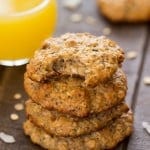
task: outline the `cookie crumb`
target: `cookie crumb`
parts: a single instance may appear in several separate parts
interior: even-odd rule
[[[86,146],[90,149],[95,149],[96,145],[96,144],[95,140],[89,140],[86,142]]]
[[[94,17],[90,16],[89,15],[86,19],[86,23],[91,25],[95,25],[96,23],[96,19]]]
[[[127,52],[127,56],[126,54],[127,59],[135,59],[137,56],[137,52],[135,51],[131,51]]]
[[[3,132],[0,132],[0,138],[3,142],[8,143],[15,143],[15,138],[14,137]]]
[[[15,104],[14,108],[16,109],[14,110],[20,111],[24,109],[24,105],[21,103],[17,103],[18,104]]]
[[[80,14],[75,14],[71,15],[71,16],[70,20],[75,23],[81,22],[82,20],[82,15]]]
[[[105,27],[102,32],[103,32],[104,35],[110,35],[112,31],[111,32],[111,28],[107,27]]]
[[[82,1],[80,0],[64,0],[63,2],[63,6],[68,9],[71,10],[75,10],[76,9],[81,5]]]
[[[16,93],[15,95],[14,93],[14,99],[19,100],[17,99],[21,99],[22,95],[20,93]]]
[[[145,130],[150,134],[150,124],[147,122],[142,122],[142,125]]]
[[[144,77],[143,81],[145,85],[150,85],[150,76],[146,76],[148,77]]]
[[[10,115],[10,119],[13,120],[14,120],[14,121],[19,119],[19,116],[16,114],[14,113]]]

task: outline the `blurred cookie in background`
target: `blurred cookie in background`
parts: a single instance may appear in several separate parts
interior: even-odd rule
[[[97,4],[99,8],[99,9],[103,15],[107,17],[107,18],[113,22],[145,22],[150,20],[150,0],[97,0]]]

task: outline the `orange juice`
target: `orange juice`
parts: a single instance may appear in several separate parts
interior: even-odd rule
[[[52,35],[54,31],[55,27],[57,13],[56,12],[56,0],[0,0],[0,64],[3,61],[9,61],[25,59],[31,58],[35,50],[39,48],[44,39]]]

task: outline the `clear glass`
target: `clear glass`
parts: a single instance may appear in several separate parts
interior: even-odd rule
[[[37,50],[41,45],[44,40],[53,34],[56,25],[57,11],[56,0],[0,0],[0,54],[0,65],[11,66],[17,66],[22,65],[28,62],[28,61],[33,55],[35,50]]]

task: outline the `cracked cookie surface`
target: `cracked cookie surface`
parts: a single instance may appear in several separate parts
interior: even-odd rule
[[[128,113],[121,116],[121,117],[115,120],[109,124],[104,128],[103,129],[92,133],[88,135],[84,135],[76,138],[68,138],[51,136],[51,135],[46,133],[45,131],[40,128],[36,126],[28,120],[24,123],[24,126],[25,134],[30,136],[30,137],[34,144],[35,143],[41,146],[46,149],[51,150],[51,149],[56,150],[102,150],[111,149],[115,147],[120,142],[125,138],[131,134],[133,126],[133,117],[131,113]]]
[[[51,78],[63,76],[69,76],[74,77],[78,76],[84,80],[83,82],[84,86],[90,86],[94,87],[100,82],[105,81],[113,75],[124,60],[124,52],[115,42],[108,39],[104,37],[97,37],[92,35],[88,33],[68,33],[56,38],[51,38],[45,42],[43,46],[40,50],[36,51],[34,57],[32,58],[27,66],[27,73],[29,77],[33,80],[40,82],[44,82],[50,80]]]
[[[48,133],[52,135],[59,136],[63,136],[68,137],[66,136],[76,137],[81,135],[88,134],[92,132],[100,129],[107,125],[108,123],[109,122],[121,116],[121,115],[129,110],[127,105],[124,103],[122,103],[108,110],[102,112],[98,114],[91,115],[87,117],[83,118],[73,117],[69,115],[63,114],[56,111],[50,111],[43,108],[39,105],[30,100],[29,99],[26,103],[26,113],[29,118],[34,124],[41,128],[42,128]]]
[[[83,79],[79,78],[65,77],[54,79],[52,79],[46,83],[42,83],[36,82],[30,79],[26,73],[24,83],[27,94],[28,93],[32,100],[46,108],[50,110],[54,109],[60,112],[67,113],[74,116],[83,117],[87,116],[88,114],[97,113],[108,109],[116,105],[122,101],[123,101],[126,95],[127,88],[127,84],[126,77],[124,73],[121,69],[117,69],[119,70],[106,82],[100,84],[93,88],[89,87],[85,87],[82,85]]]

